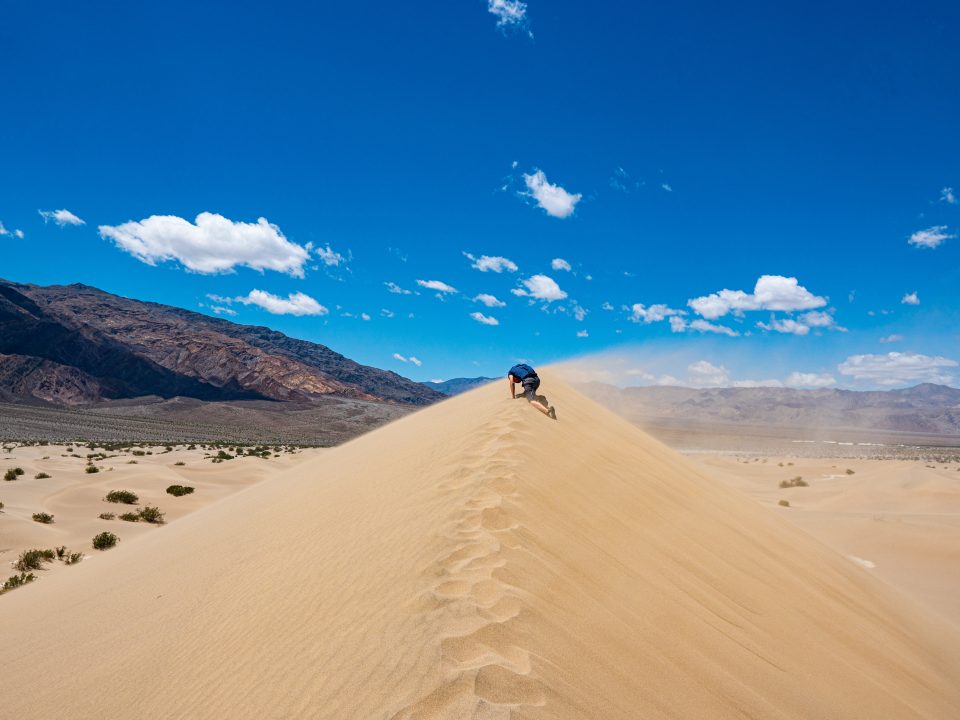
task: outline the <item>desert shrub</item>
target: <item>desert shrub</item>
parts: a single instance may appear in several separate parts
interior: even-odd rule
[[[853,469],[849,469],[849,468],[845,471],[847,475],[851,475],[855,474],[855,471]]]
[[[111,548],[115,546],[119,539],[116,535],[110,532],[101,532],[93,538],[92,542],[94,549],[103,550]]]
[[[32,514],[32,519],[37,522],[44,524],[52,524],[54,521],[54,516],[50,514],[42,512]]]
[[[146,522],[154,524],[164,524],[164,513],[160,512],[159,508],[154,506],[147,506],[139,510],[139,517]]]
[[[128,512],[128,513],[119,514],[118,518],[121,520],[131,522],[139,522],[140,518],[139,513],[135,512]]]
[[[105,497],[105,501],[113,503],[136,504],[140,498],[134,493],[127,490],[111,490]]]
[[[185,466],[186,463],[183,461],[179,461],[173,464],[176,466]]]
[[[223,450],[220,450],[215,457],[220,460],[230,460],[235,458],[235,456],[230,454]]]
[[[172,495],[176,497],[187,495],[193,493],[195,488],[190,486],[176,485],[170,485],[166,490],[167,493]]]
[[[3,502],[0,502],[0,511],[2,511],[5,506]]]
[[[26,573],[22,572],[18,575],[13,575],[5,581],[0,592],[6,592],[24,585],[35,580],[36,576],[32,573]]]
[[[112,520],[116,517],[114,513],[108,512],[104,513],[101,513],[98,517],[101,519],[108,520]]]
[[[57,559],[62,560],[66,554],[67,550],[66,546],[57,546],[55,549]]]
[[[790,507],[790,504],[788,500],[781,499],[780,501],[779,499],[778,505],[784,507]]]
[[[95,465],[90,464],[92,465],[87,465],[85,469],[85,472],[89,474],[97,473],[99,472],[99,468]]]
[[[134,460],[130,460],[126,463],[129,464],[138,464],[138,461]]]
[[[71,553],[64,558],[64,563],[67,565],[71,565],[75,564],[79,562],[83,559],[84,555],[82,552],[75,552]]]
[[[44,472],[39,472],[33,477],[36,479],[47,479],[51,477],[50,475]]]
[[[146,452],[143,450],[132,450],[132,455],[137,456],[145,456]]]
[[[16,467],[18,468],[11,468],[6,471],[4,475],[4,480],[9,481],[13,481],[24,474],[23,468]]]
[[[789,480],[780,481],[779,488],[806,487],[810,484],[803,480],[801,476],[796,477]]]
[[[25,572],[31,570],[37,570],[41,568],[43,562],[53,562],[55,555],[54,550],[44,549],[32,549],[23,551],[15,564],[15,568],[21,572]]]

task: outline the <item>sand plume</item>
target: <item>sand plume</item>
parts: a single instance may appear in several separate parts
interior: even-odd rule
[[[382,428],[94,559],[74,573],[61,573],[0,598],[0,683],[5,711],[18,718],[602,718],[944,718],[960,716],[958,641],[954,631],[774,514],[701,474],[692,464],[544,372],[544,388],[561,417],[554,423],[494,385],[460,396]]]

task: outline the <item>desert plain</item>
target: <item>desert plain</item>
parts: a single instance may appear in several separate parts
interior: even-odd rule
[[[882,459],[866,447],[853,458],[784,452],[712,452],[705,446],[680,453],[544,373],[559,420],[553,423],[492,385],[409,415],[340,446],[213,460],[221,448],[156,445],[111,451],[75,445],[7,445],[0,470],[22,466],[23,474],[0,485],[0,560],[12,564],[24,549],[62,546],[86,554],[79,564],[46,563],[35,582],[0,596],[0,694],[12,718],[301,718],[951,718],[960,716],[960,463],[950,448]],[[126,489],[165,513],[165,525],[101,519],[101,513],[128,509],[103,501],[112,489]],[[95,551],[89,540],[103,530],[121,537],[116,548]],[[175,498],[164,491],[172,483],[195,487],[191,495]],[[38,511],[55,516],[52,525],[32,521]]]

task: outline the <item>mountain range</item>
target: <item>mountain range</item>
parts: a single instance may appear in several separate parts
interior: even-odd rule
[[[46,287],[0,280],[0,400],[76,405],[143,396],[193,398],[206,401],[261,400],[305,402],[329,396],[416,406],[431,404],[445,395],[392,372],[360,364],[320,344],[296,339],[265,327],[243,325],[179,308],[121,297],[81,284]]]

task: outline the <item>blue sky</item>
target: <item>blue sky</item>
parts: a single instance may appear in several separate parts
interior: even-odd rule
[[[500,374],[519,358],[539,364],[600,352],[617,353],[619,381],[703,384],[770,381],[797,386],[889,387],[931,380],[960,383],[960,145],[956,3],[806,4],[788,9],[759,3],[722,8],[707,3],[639,4],[472,0],[454,3],[98,3],[18,4],[6,9],[0,32],[0,249],[0,278],[41,284],[83,282],[112,292],[272,327],[417,379]]]

